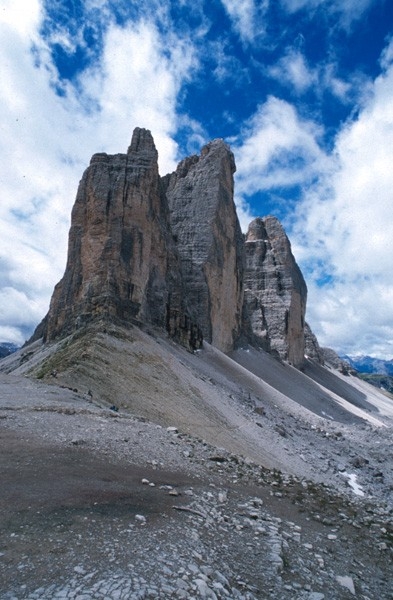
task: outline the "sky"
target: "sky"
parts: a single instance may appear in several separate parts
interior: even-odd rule
[[[0,342],[24,343],[47,312],[53,289],[64,273],[71,211],[80,178],[94,152],[125,153],[135,126],[151,129],[158,150],[160,175],[173,171],[181,158],[196,153],[212,138],[224,138],[236,156],[235,199],[243,231],[255,216],[276,215],[283,223],[308,286],[307,320],[321,344],[347,354],[364,354],[384,358],[393,358],[393,5],[389,0],[44,0],[0,0],[0,147]]]

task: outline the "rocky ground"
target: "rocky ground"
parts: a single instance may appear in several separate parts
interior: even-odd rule
[[[13,375],[1,375],[0,392],[1,495],[0,592],[1,599],[132,599],[140,598],[295,599],[324,600],[355,598],[375,600],[393,598],[391,579],[393,523],[390,480],[389,429],[380,430],[366,424],[359,429],[358,447],[353,446],[353,429],[338,429],[335,423],[320,428],[303,428],[302,460],[325,469],[329,485],[274,470],[270,471],[243,456],[223,450],[173,426],[168,428],[131,415],[127,410],[103,407],[87,394]],[[289,418],[273,425],[283,443],[289,445],[299,423]],[[350,466],[362,484],[364,496],[356,495],[347,484]],[[331,446],[331,466],[326,453],[326,443]]]

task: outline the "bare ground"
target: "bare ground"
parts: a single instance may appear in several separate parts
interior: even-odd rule
[[[62,356],[46,351],[44,364],[39,345],[1,364],[14,374],[0,374],[1,517],[0,598],[225,598],[352,598],[351,584],[358,598],[391,598],[390,573],[392,554],[392,504],[390,404],[386,397],[367,395],[367,387],[345,393],[365,395],[365,419],[348,412],[344,422],[325,418],[294,400],[300,385],[289,394],[292,370],[286,369],[288,396],[265,380],[279,375],[273,371],[263,379],[210,348],[191,356],[164,339],[155,339],[141,331],[114,335],[100,332],[62,349]],[[349,469],[356,474],[366,496],[354,496],[343,473]],[[350,383],[333,383],[327,374],[331,393],[336,394]],[[41,379],[26,378],[27,364]]]

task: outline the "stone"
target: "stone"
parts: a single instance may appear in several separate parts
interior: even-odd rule
[[[304,335],[307,289],[304,279],[292,253],[290,243],[280,222],[273,216],[253,220],[249,227],[245,240],[245,260],[244,293],[245,311],[250,323],[254,341],[266,350],[275,354],[281,359],[289,362],[299,368],[303,365],[305,344]]]
[[[355,456],[349,460],[349,463],[356,468],[362,468],[368,464],[369,462],[369,460],[362,456]]]
[[[86,571],[82,566],[78,565],[79,566],[75,566],[74,569],[73,569],[76,574],[81,575],[85,575],[86,573]]]
[[[339,584],[347,589],[352,593],[350,594],[356,595],[354,584],[352,577],[348,576],[336,576],[336,579]]]
[[[146,517],[142,515],[138,514],[135,515],[135,519],[138,523],[142,524],[146,524]]]
[[[217,596],[214,591],[210,589],[206,582],[202,579],[196,579],[194,582],[198,590],[200,597],[208,599],[217,600]]]
[[[279,425],[277,425],[276,424],[275,429],[279,435],[283,437],[287,437],[287,435],[288,435],[286,430],[283,426]]]
[[[168,426],[166,429],[167,432],[170,433],[178,433],[178,428],[174,426]]]
[[[220,491],[218,494],[218,502],[221,504],[226,502],[228,498],[227,492],[225,491]]]

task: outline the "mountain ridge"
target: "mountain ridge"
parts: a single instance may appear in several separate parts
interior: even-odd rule
[[[377,358],[366,355],[345,355],[341,355],[341,358],[349,363],[351,367],[360,373],[376,374],[393,376],[393,359],[389,359],[389,360]]]

